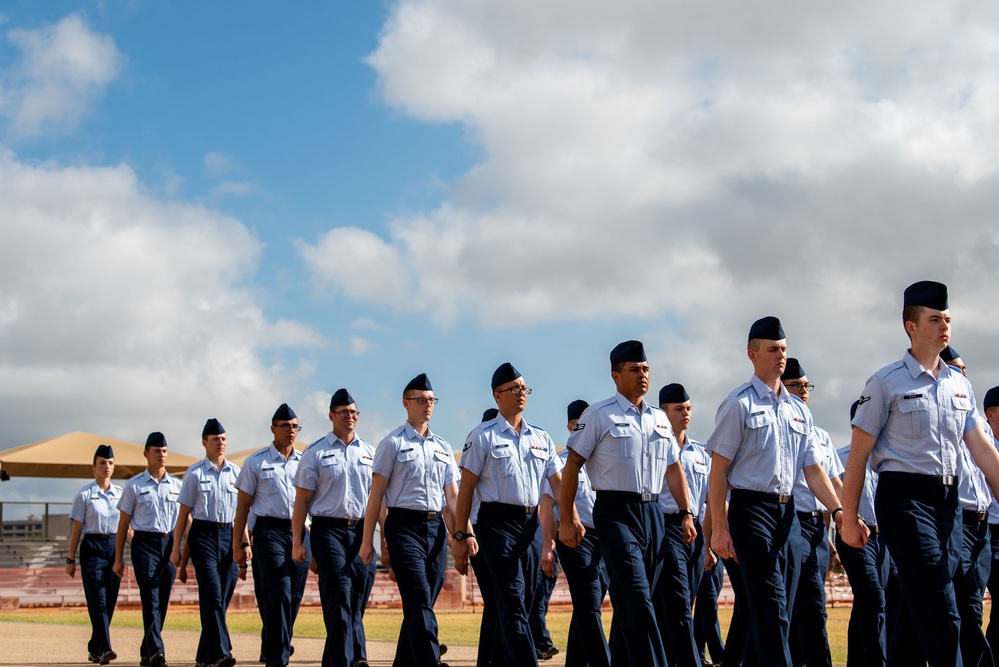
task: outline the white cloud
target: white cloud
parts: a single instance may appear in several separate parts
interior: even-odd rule
[[[20,50],[20,60],[0,72],[0,114],[8,119],[12,137],[26,137],[72,129],[124,67],[125,59],[110,36],[95,34],[80,15],[72,14],[52,25],[33,30],[15,28],[7,31],[7,39]]]
[[[741,348],[749,322],[769,312],[785,318],[793,346],[823,385],[852,396],[872,368],[871,357],[888,362],[905,343],[897,319],[901,289],[914,279],[935,278],[950,283],[959,320],[955,338],[984,356],[994,319],[982,306],[999,277],[994,212],[999,206],[999,84],[999,14],[989,5],[971,11],[951,3],[841,3],[820,8],[777,2],[738,6],[720,2],[444,2],[440,0],[404,0],[396,4],[369,59],[385,102],[416,120],[461,124],[484,156],[453,187],[440,207],[391,220],[386,236],[351,227],[334,228],[301,249],[317,288],[406,312],[429,313],[442,325],[469,317],[488,327],[528,327],[543,322],[634,321],[637,328],[668,322],[669,331],[646,331],[661,357],[683,374],[698,374],[721,394],[739,367],[750,373]]]
[[[134,441],[152,430],[163,430],[180,451],[197,452],[201,423],[215,415],[230,427],[236,449],[267,440],[267,422],[275,406],[297,394],[296,384],[307,381],[311,369],[276,362],[284,350],[326,345],[321,334],[296,321],[269,321],[256,303],[252,280],[260,257],[262,243],[238,221],[208,208],[149,198],[129,167],[66,167],[52,164],[27,165],[8,152],[0,154],[0,201],[4,201],[0,241],[0,413],[12,444],[39,438],[39,423],[49,435],[76,430],[89,430]]]
[[[211,151],[204,156],[203,160],[206,172],[211,176],[221,176],[239,168],[238,163],[230,157],[218,151]]]
[[[248,183],[225,180],[221,182],[212,189],[213,195],[217,197],[242,196],[250,193],[254,187]]]

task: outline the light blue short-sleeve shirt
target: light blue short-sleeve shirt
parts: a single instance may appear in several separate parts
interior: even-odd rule
[[[679,455],[679,460],[684,471],[691,502],[691,509],[698,520],[702,520],[705,506],[710,469],[710,460],[702,444],[688,437]],[[659,503],[665,514],[675,514],[680,510],[676,500],[670,493],[665,492],[659,495]]]
[[[301,453],[293,449],[291,454],[286,460],[273,444],[251,454],[244,462],[236,481],[236,488],[252,497],[252,512],[256,516],[284,519],[292,519],[295,496],[294,480],[302,457]]]
[[[119,520],[118,504],[123,492],[122,488],[110,483],[107,492],[101,490],[95,480],[84,486],[75,497],[70,511],[69,518],[82,523],[82,534],[112,534],[116,532]]]
[[[962,373],[938,360],[940,370],[936,379],[907,351],[902,359],[882,368],[869,379],[864,389],[852,425],[875,437],[876,441],[871,454],[871,466],[880,473],[889,471],[941,476],[958,476],[963,465],[960,450],[964,433],[980,424],[971,383]]]
[[[124,488],[118,504],[119,511],[130,515],[130,527],[135,531],[170,533],[174,530],[179,512],[179,499],[181,488],[180,480],[166,472],[159,483],[145,470],[129,479]]]
[[[357,436],[348,445],[331,432],[309,446],[303,454],[295,479],[295,486],[314,492],[309,505],[309,512],[312,516],[347,519],[364,518],[370,488],[375,449]]]
[[[716,426],[706,445],[707,452],[719,454],[732,462],[728,471],[729,488],[751,490],[766,493],[790,495],[801,468],[821,462],[821,456],[813,436],[813,422],[810,412],[803,402],[792,395],[781,385],[779,395],[772,390],[755,374],[749,382],[740,386],[721,402],[716,415]]]
[[[217,469],[212,462],[205,458],[189,467],[183,478],[179,502],[191,509],[191,517],[195,520],[223,523],[232,523],[235,517],[238,493],[236,483],[241,467],[223,459],[222,469]]]
[[[873,470],[868,463],[865,478],[864,488],[861,493],[858,511],[858,517],[866,523],[869,527],[878,526],[874,504],[878,480],[878,473]],[[844,469],[846,464],[851,447],[848,445],[838,449],[838,456]]]
[[[588,529],[593,530],[594,526],[592,517],[595,494],[584,467],[579,470],[577,489],[574,503],[582,525]],[[545,480],[543,493],[554,499],[555,503],[554,510],[554,517],[556,521],[560,521],[560,509],[559,500],[555,495],[548,480]],[[568,449],[563,449],[558,455],[563,468],[568,455]]]
[[[497,502],[515,505],[534,506],[539,504],[543,481],[561,470],[561,462],[557,456],[555,445],[549,435],[539,427],[522,420],[520,434],[500,415],[495,418],[479,424],[469,435],[464,446],[460,466],[478,477],[474,494],[483,502]]]
[[[580,417],[567,443],[567,447],[586,459],[585,467],[594,491],[617,491],[659,494],[663,491],[666,468],[679,460],[678,446],[665,413],[643,400],[641,410],[618,392],[612,397],[589,406]]]
[[[449,484],[457,483],[457,468],[450,443],[429,430],[426,438],[419,435],[408,422],[393,431],[380,442],[375,453],[373,471],[388,480],[385,497],[386,506],[423,511],[441,511],[444,499],[442,489]]]
[[[838,454],[827,431],[814,425],[813,430],[814,438],[822,457],[820,463],[830,479],[842,476],[845,470]],[[820,511],[824,512],[829,511],[813,494],[807,484],[804,473],[800,471],[794,489],[794,497],[796,510],[806,512]]]

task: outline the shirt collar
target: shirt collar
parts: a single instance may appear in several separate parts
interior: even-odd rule
[[[412,425],[407,421],[404,425],[405,432],[410,439],[418,439],[428,441],[434,441],[435,436],[430,428],[429,423],[427,425],[427,434],[425,438],[418,433]]]
[[[643,399],[642,404],[644,409],[640,409],[617,391],[615,394],[615,399],[622,410],[626,412],[629,410],[633,410],[640,413],[650,412],[651,408],[648,402]]]
[[[775,393],[771,388],[767,386],[760,377],[754,374],[751,379],[751,383],[757,394],[760,399],[767,399],[771,395],[776,396],[777,402],[786,401],[791,400],[791,395],[781,383],[779,389],[779,393]]]
[[[521,414],[522,429],[519,435],[502,414],[497,414],[496,423],[500,432],[507,430],[511,431],[513,434],[521,436],[525,435],[531,432],[531,427]]]
[[[223,464],[221,469],[216,469],[219,473],[223,472],[227,470],[231,470],[233,465],[227,458],[223,458]],[[209,468],[216,471],[215,464],[206,456],[203,460],[207,469]]]
[[[272,441],[268,448],[268,454],[271,461],[273,462],[286,460]],[[289,456],[288,461],[299,460],[302,454],[293,446],[291,455]]]
[[[903,356],[903,362],[908,370],[912,378],[916,379],[921,373],[925,373],[932,378],[932,374],[930,370],[923,367],[918,360],[917,361],[908,349]],[[937,360],[937,367],[941,369],[938,373],[937,381],[956,373],[963,375],[960,371],[943,362],[938,355]]]

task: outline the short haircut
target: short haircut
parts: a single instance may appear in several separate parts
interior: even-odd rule
[[[910,321],[916,324],[918,324],[925,310],[925,306],[915,305],[911,305],[903,309],[902,314],[903,324]]]
[[[758,338],[753,338],[748,341],[747,345],[747,349],[756,351],[759,350],[762,345],[762,339]]]
[[[624,364],[628,362],[621,361],[616,363],[612,364],[610,371],[619,373],[623,372],[624,368]]]

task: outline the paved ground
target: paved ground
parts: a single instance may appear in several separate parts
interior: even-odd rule
[[[63,667],[88,665],[86,646],[90,633],[90,626],[79,626],[26,623],[0,623],[0,665],[16,665],[22,667]],[[193,666],[199,635],[196,631],[167,630],[163,633],[170,667]],[[135,667],[139,663],[138,647],[141,641],[141,631],[137,629],[114,628],[113,637],[119,658],[111,663],[112,667]],[[320,667],[323,647],[323,639],[295,638],[296,653],[291,660],[291,667]],[[234,646],[233,654],[238,660],[238,665],[258,666],[260,643],[258,635],[234,634],[232,638]],[[368,641],[368,659],[372,667],[386,667],[391,665],[395,647],[394,642],[378,642]],[[451,667],[475,667],[476,647],[449,647],[445,660]],[[564,653],[552,660],[540,663],[545,666],[564,666]]]

